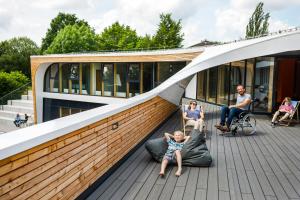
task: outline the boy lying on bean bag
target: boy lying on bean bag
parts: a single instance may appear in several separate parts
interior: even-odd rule
[[[184,145],[181,151],[182,159],[182,165],[188,166],[209,167],[212,161],[212,158],[208,150],[205,142],[206,142],[203,132],[202,134],[198,129],[193,129],[190,135],[191,137]],[[162,160],[167,150],[168,146],[167,142],[165,138],[158,138],[156,139],[148,140],[145,145],[146,148],[155,161],[160,162],[162,162]],[[176,159],[172,159],[172,164],[176,164]]]

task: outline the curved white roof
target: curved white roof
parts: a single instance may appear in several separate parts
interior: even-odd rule
[[[144,102],[156,96],[159,96],[175,104],[178,104],[187,85],[192,75],[198,72],[215,66],[234,61],[284,52],[291,51],[300,50],[300,31],[295,31],[276,35],[272,35],[264,37],[216,46],[205,48],[205,51],[184,68],[157,87],[149,92],[134,97],[121,104],[112,104],[73,115],[61,118],[19,130],[12,132],[0,135],[0,160],[18,153],[68,133],[81,128],[90,124]]]

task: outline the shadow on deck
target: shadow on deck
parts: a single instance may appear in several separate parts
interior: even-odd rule
[[[186,167],[183,168],[183,174],[178,178],[174,176],[176,167],[169,167],[165,179],[158,176],[160,164],[153,161],[143,145],[132,155],[90,195],[87,199],[91,200],[100,199],[134,199],[138,200],[147,199],[160,199],[164,200],[173,199],[206,199],[211,200],[216,199],[220,199],[224,200],[229,199],[255,199],[259,200],[268,199],[300,199],[300,129],[299,125],[292,127],[283,127],[271,128],[269,119],[267,117],[258,119],[257,134],[250,136],[238,135],[234,137],[219,136],[214,124],[218,123],[219,110],[217,106],[206,104],[206,120],[208,124],[208,136],[207,145],[213,158],[213,162],[210,168]],[[178,112],[157,130],[151,138],[161,137],[164,132],[172,132],[180,128],[180,113]]]

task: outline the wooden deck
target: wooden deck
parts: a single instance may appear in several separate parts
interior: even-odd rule
[[[164,179],[158,176],[160,164],[153,161],[143,146],[141,147],[132,155],[92,194],[88,198],[89,200],[120,199],[134,199],[138,200],[149,199],[159,199],[163,200],[174,199],[192,199],[203,200],[201,199],[213,200],[217,199],[224,200],[249,200],[254,199],[259,200],[300,199],[300,126],[270,128],[270,119],[267,117],[258,116],[257,134],[252,136],[238,135],[234,137],[219,136],[214,124],[218,123],[219,117],[219,107],[206,104],[206,120],[208,124],[208,136],[207,145],[213,158],[213,162],[210,168],[184,167],[183,175],[178,178],[174,176],[176,167],[169,167],[167,175]],[[171,117],[151,138],[160,137],[165,132],[171,132],[180,128],[180,117],[179,112]]]

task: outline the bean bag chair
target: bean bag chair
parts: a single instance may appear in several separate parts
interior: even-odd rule
[[[212,158],[208,150],[205,142],[206,142],[203,132],[202,134],[198,129],[193,129],[190,135],[191,137],[186,143],[183,147],[181,151],[182,157],[182,165],[188,166],[209,167],[212,161]],[[158,138],[156,139],[148,140],[145,145],[145,146],[147,150],[155,161],[160,162],[161,162],[166,151],[167,151],[168,145],[165,138]],[[176,159],[175,159],[170,162],[172,164],[176,164]]]

